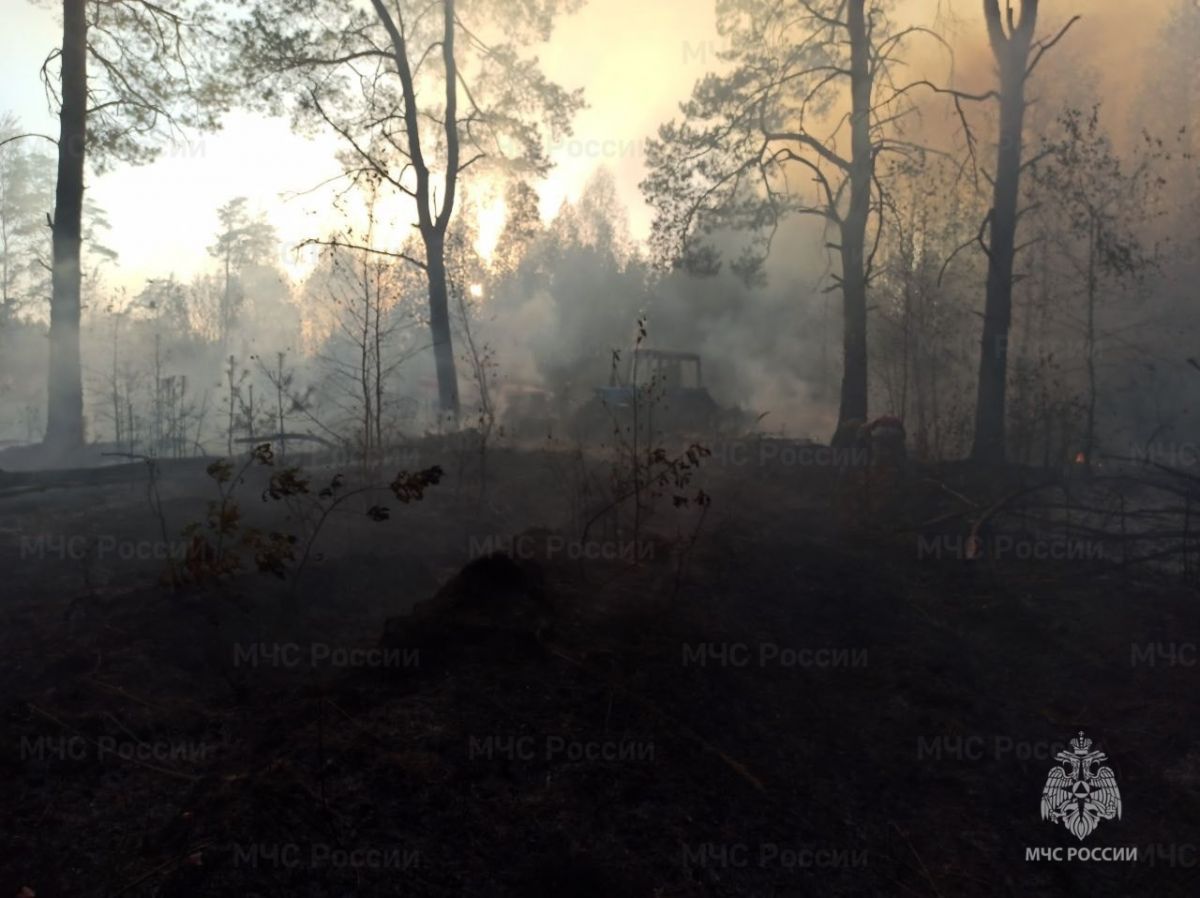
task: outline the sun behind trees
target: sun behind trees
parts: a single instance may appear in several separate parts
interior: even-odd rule
[[[1194,678],[1200,613],[1200,176],[1192,135],[1200,110],[1200,0],[1077,0],[759,0],[15,0],[6,4],[0,70],[14,114],[0,113],[0,772],[0,887],[19,898],[350,896],[354,898],[734,898],[766,896],[1194,896],[1200,757]]]
[[[465,327],[480,327],[480,345],[508,347],[496,363],[525,390],[553,388],[562,407],[582,401],[604,374],[591,371],[644,310],[662,321],[653,331],[668,343],[712,345],[714,383],[727,402],[762,409],[781,427],[823,435],[886,411],[917,419],[908,430],[929,455],[969,454],[984,462],[1058,456],[1060,442],[1089,460],[1105,442],[1108,390],[1098,350],[1122,347],[1104,310],[1133,279],[1098,262],[1079,327],[1086,366],[1058,373],[1067,336],[1037,322],[1047,309],[1073,307],[1074,294],[1034,267],[1069,258],[1040,248],[1055,208],[1112,189],[1145,199],[1158,179],[1195,180],[1186,131],[1139,156],[1121,135],[1121,109],[1109,106],[1088,141],[1111,143],[1111,165],[1076,165],[1055,181],[1046,139],[1061,111],[1090,108],[1084,85],[1068,84],[1054,60],[1067,48],[1087,59],[1088,49],[1065,40],[1076,21],[1069,14],[1039,30],[1039,4],[984,2],[968,21],[920,20],[876,0],[731,0],[715,7],[725,47],[648,149],[642,190],[654,216],[648,241],[633,234],[620,209],[625,184],[601,175],[553,221],[558,259],[550,259],[539,195],[551,172],[547,142],[568,134],[583,97],[554,83],[534,57],[558,18],[580,4],[455,2],[343,7],[331,2],[143,6],[136,0],[94,0],[63,20],[65,43],[46,70],[65,126],[80,126],[68,98],[86,90],[84,144],[25,134],[14,120],[5,124],[1,220],[5,236],[3,322],[29,328],[43,313],[38,291],[49,293],[49,390],[43,399],[30,394],[21,416],[48,414],[47,444],[79,443],[85,428],[84,391],[104,379],[92,422],[117,418],[113,381],[133,382],[108,358],[88,374],[78,351],[85,307],[115,310],[107,332],[119,347],[117,315],[134,321],[145,312],[103,281],[84,272],[86,252],[103,255],[102,215],[83,200],[81,149],[100,172],[115,162],[147,163],[172,140],[217,125],[234,105],[289,115],[297,130],[337,141],[340,175],[329,182],[335,208],[377,196],[387,220],[366,233],[357,217],[315,224],[300,245],[342,253],[357,270],[368,256],[407,268],[404,304],[421,303],[407,322],[429,330],[412,359],[432,348],[439,412],[458,414]],[[305,394],[331,382],[307,370],[314,332],[264,340],[259,323],[314,324],[296,299],[311,272],[275,266],[283,251],[258,202],[237,198],[222,206],[208,253],[217,270],[186,278],[186,339],[216,341],[219,363],[201,374],[200,352],[168,353],[166,366],[188,366],[192,385],[220,380],[227,449],[236,438],[229,420],[259,419],[261,402],[233,400],[234,381],[284,351],[306,381],[291,411],[332,440]],[[383,351],[358,349],[376,373],[354,386],[373,452],[385,441],[384,406],[408,410],[426,384]],[[508,208],[498,247],[458,288],[471,302],[455,301],[453,243],[478,239],[481,204],[503,198]],[[60,147],[53,239],[38,249],[49,178],[36,149],[43,141]],[[1191,20],[1183,3],[1164,46],[1177,57]],[[382,347],[390,297],[365,303]],[[963,55],[963,45],[999,64],[999,85]],[[1191,84],[1172,79],[1154,89],[1185,105]],[[1032,126],[1025,120],[1026,92],[1036,76],[1041,101]],[[1141,202],[1128,199],[1120,216],[1092,209],[1091,217],[1129,223]],[[963,341],[974,342],[975,372],[962,371]],[[1048,439],[1045,419],[1057,416],[1065,437]],[[83,71],[69,61],[84,36]],[[126,415],[121,439],[140,430]],[[167,269],[145,281],[173,282]],[[568,334],[542,333],[550,320]],[[835,310],[816,291],[837,296]]]
[[[267,111],[276,112],[280,101],[287,103],[297,124],[331,128],[346,144],[343,158],[348,182],[372,181],[412,201],[423,253],[411,255],[398,246],[376,249],[402,259],[424,272],[428,287],[429,318],[442,414],[457,420],[459,402],[446,265],[447,239],[465,176],[486,173],[494,177],[544,175],[550,167],[543,148],[543,132],[555,138],[569,132],[571,118],[582,98],[549,81],[523,50],[549,37],[555,15],[578,5],[574,0],[561,0],[533,5],[505,0],[442,0],[434,3],[402,2],[395,6],[372,0],[371,8],[350,10],[335,0],[271,0],[256,4],[235,32],[245,83]]]

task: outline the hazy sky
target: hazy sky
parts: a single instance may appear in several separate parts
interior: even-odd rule
[[[644,142],[688,94],[694,81],[711,67],[718,46],[712,0],[592,0],[580,13],[560,21],[552,43],[539,51],[549,75],[569,87],[585,87],[590,108],[578,115],[575,136],[553,150],[558,169],[541,189],[543,216],[548,216],[602,164],[614,170],[636,237],[645,235],[651,216],[636,190],[643,173]],[[120,254],[121,281],[135,287],[146,277],[173,273],[186,278],[205,265],[204,251],[216,228],[215,207],[231,197],[244,195],[265,211],[288,245],[321,231],[316,222],[328,208],[328,197],[301,197],[281,203],[279,196],[306,190],[339,172],[332,154],[339,144],[332,136],[311,142],[291,134],[285,120],[233,114],[221,133],[196,136],[191,147],[179,147],[151,166],[125,167],[89,181],[90,195],[108,211],[114,233],[110,242]],[[54,11],[24,0],[0,0],[5,27],[0,32],[0,108],[17,112],[26,128],[56,133],[56,122],[48,112],[38,73],[41,61],[60,39]],[[1121,66],[1127,57],[1143,51],[1152,18],[1172,3],[1162,0],[1137,5],[1138,13],[1124,0],[1077,0],[1043,3],[1044,32],[1077,10],[1086,16],[1073,41],[1106,43],[1106,62]],[[979,40],[982,26],[978,0],[905,0],[896,18],[929,25],[939,10],[953,9],[964,31],[956,69],[969,80],[986,79],[992,66]]]

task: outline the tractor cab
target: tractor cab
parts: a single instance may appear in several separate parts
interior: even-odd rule
[[[701,359],[698,353],[638,348],[627,356],[623,370],[617,364],[611,368],[609,385],[595,388],[593,401],[581,411],[588,430],[604,430],[615,416],[618,421],[639,408],[640,427],[648,426],[655,430],[701,433],[711,430],[719,410],[717,404],[704,386]]]
[[[623,395],[630,401],[636,388],[667,396],[686,390],[703,390],[701,359],[697,353],[637,348],[628,356],[624,378],[620,377],[618,366],[613,366],[608,387],[597,388],[597,392],[613,398]]]
[[[628,381],[639,386],[651,386],[657,390],[668,392],[686,389],[703,389],[701,362],[700,356],[695,353],[645,349],[637,349],[630,356]]]

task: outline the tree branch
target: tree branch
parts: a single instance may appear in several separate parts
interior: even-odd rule
[[[1056,35],[1052,40],[1044,42],[1039,42],[1037,46],[1037,52],[1027,68],[1024,77],[1027,80],[1031,75],[1045,53],[1051,49],[1060,42],[1067,32],[1075,23],[1081,19],[1081,16],[1076,15],[1069,20]]]

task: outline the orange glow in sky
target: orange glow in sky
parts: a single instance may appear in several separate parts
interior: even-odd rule
[[[134,288],[148,278],[172,274],[185,279],[211,265],[205,251],[217,229],[216,208],[231,197],[245,196],[267,215],[281,237],[279,264],[298,277],[310,267],[313,253],[295,255],[289,248],[338,224],[331,210],[332,188],[312,189],[338,174],[338,139],[329,133],[312,141],[291,133],[286,120],[236,113],[229,116],[221,133],[194,136],[191,144],[170,149],[154,165],[123,167],[89,181],[90,196],[107,211],[113,229],[110,243],[120,256],[118,281]],[[568,88],[584,87],[589,105],[576,119],[574,136],[548,147],[556,168],[538,187],[543,218],[550,219],[564,200],[574,198],[598,166],[611,168],[635,238],[645,237],[652,217],[636,186],[645,174],[645,143],[661,123],[675,115],[697,79],[716,65],[720,46],[712,0],[647,3],[642,0],[592,0],[579,12],[558,22],[551,44],[537,49],[547,74]],[[25,127],[55,134],[57,125],[47,106],[37,70],[59,38],[55,13],[40,5],[6,0],[6,28],[0,31],[0,81],[6,86],[2,107],[18,113]],[[1116,0],[1079,0],[1043,5],[1043,31],[1053,31],[1070,13],[1081,12],[1085,18],[1070,38],[1077,51],[1104,42],[1104,65],[1119,68],[1144,55],[1157,26],[1148,8]],[[894,14],[897,21],[927,25],[957,19],[955,70],[966,88],[977,87],[991,77],[992,64],[984,48],[979,0],[901,0]],[[503,203],[498,197],[476,190],[480,251],[489,254],[503,226]],[[401,243],[410,225],[399,208],[382,234]],[[945,70],[947,58],[939,55],[936,64]]]

